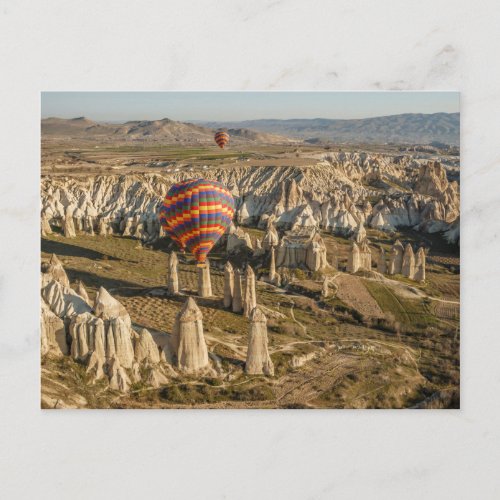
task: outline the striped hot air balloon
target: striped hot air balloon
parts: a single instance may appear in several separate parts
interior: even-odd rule
[[[229,142],[229,135],[226,130],[219,129],[215,134],[214,139],[218,146],[222,149],[224,149],[225,145]]]
[[[235,208],[233,197],[225,187],[218,182],[201,179],[190,179],[171,186],[160,209],[159,215],[160,223],[167,233],[174,235],[174,239],[182,249],[185,248],[194,255],[200,267],[204,265],[207,255],[231,223]]]

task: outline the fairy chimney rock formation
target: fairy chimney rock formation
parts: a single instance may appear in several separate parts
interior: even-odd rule
[[[245,292],[244,301],[244,316],[249,318],[251,313],[257,304],[256,299],[256,293],[255,274],[253,270],[250,265],[247,265],[246,272]]]
[[[52,230],[50,225],[49,220],[45,212],[42,212],[41,219],[41,235],[44,236],[49,235],[47,234],[52,234]]]
[[[52,254],[51,258],[45,272],[50,275],[56,281],[65,287],[69,287],[70,283],[69,284],[69,279],[64,269],[62,264],[55,254]]]
[[[401,274],[402,269],[402,265],[404,250],[402,243],[397,239],[391,249],[391,251],[388,271],[390,275]]]
[[[179,293],[178,267],[178,260],[176,252],[172,251],[169,258],[168,267],[168,281],[167,285],[169,293],[174,295]]]
[[[50,354],[57,356],[67,355],[69,352],[66,340],[66,334],[64,321],[52,312],[46,303],[42,298],[41,305],[41,354],[44,355]]]
[[[179,368],[184,371],[191,373],[205,367],[209,364],[208,352],[203,332],[202,314],[193,298],[189,297],[176,317],[176,323],[174,329],[174,333],[176,337],[177,353],[177,363]]]
[[[212,292],[210,272],[210,265],[208,257],[203,267],[198,267],[198,295],[201,297],[208,297],[212,296]]]
[[[327,298],[329,294],[329,280],[327,276],[325,276],[322,286],[321,295],[323,298]]]
[[[121,318],[127,327],[131,328],[131,319],[126,309],[120,302],[110,295],[108,291],[103,287],[101,286],[95,298],[94,305],[94,312],[96,316],[104,320],[109,320],[117,318]]]
[[[76,287],[76,293],[85,300],[86,303],[90,305],[91,303],[90,299],[84,285],[81,281],[78,281]]]
[[[347,268],[348,272],[352,273],[356,273],[360,267],[361,266],[360,257],[360,251],[358,246],[354,241],[353,243],[348,258],[348,263]]]
[[[278,233],[276,229],[272,223],[271,222],[268,226],[267,231],[263,239],[262,243],[262,247],[267,251],[272,247],[276,247],[279,243],[279,237]]]
[[[138,337],[135,342],[134,354],[137,362],[140,363],[147,361],[151,363],[156,364],[160,362],[160,354],[159,349],[153,338],[151,334],[147,329],[143,328],[139,333]]]
[[[413,279],[415,272],[415,258],[413,250],[410,244],[408,243],[405,248],[403,256],[402,266],[402,270],[401,274],[406,277]]]
[[[255,307],[250,314],[250,321],[248,347],[245,368],[246,374],[257,375],[262,374],[271,376],[274,375],[274,367],[268,352],[267,320],[260,308]]]
[[[423,247],[420,247],[416,255],[416,267],[415,271],[414,278],[417,281],[425,281],[425,275],[426,257],[425,252]]]
[[[109,381],[109,387],[114,390],[124,393],[128,392],[131,382],[125,370],[121,365],[117,357],[113,357],[111,360],[108,368],[110,380]]]
[[[363,242],[366,238],[366,231],[364,226],[362,222],[360,222],[358,226],[354,232],[354,241],[359,244]]]
[[[238,268],[234,272],[234,285],[232,303],[232,311],[236,313],[241,312],[243,308],[242,299],[242,292],[243,294],[242,285],[242,279],[241,272]]]
[[[360,248],[360,267],[366,270],[371,270],[372,260],[371,251],[366,241],[367,240],[364,240]]]
[[[229,308],[232,303],[234,287],[234,273],[233,268],[229,260],[224,267],[224,295],[223,304],[225,308]]]
[[[268,278],[271,283],[274,283],[276,280],[276,271],[275,252],[274,247],[271,247],[270,257],[269,276]]]
[[[385,252],[384,248],[381,248],[378,257],[377,265],[377,269],[379,273],[386,274],[387,272],[387,267],[385,257]]]
[[[62,223],[62,227],[63,235],[67,238],[72,238],[76,237],[76,233],[74,223],[73,217],[70,215],[66,215],[63,219]]]

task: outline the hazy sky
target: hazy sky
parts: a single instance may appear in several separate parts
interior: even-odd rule
[[[235,121],[251,119],[268,118],[286,119],[293,118],[361,118],[406,113],[459,112],[459,92],[408,92],[398,91],[396,92],[43,92],[41,100],[42,108],[42,118],[51,117],[71,118],[81,116],[100,121],[120,121],[144,119],[148,120],[166,118],[183,121],[195,120],[218,121]]]

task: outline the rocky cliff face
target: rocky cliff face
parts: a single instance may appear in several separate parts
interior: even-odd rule
[[[68,236],[73,236],[73,230],[104,234],[111,231],[140,238],[146,241],[156,239],[161,233],[156,214],[162,200],[171,184],[188,178],[199,177],[220,181],[229,188],[236,200],[236,221],[241,224],[256,224],[266,228],[270,217],[279,228],[316,226],[337,231],[354,231],[361,224],[388,230],[401,226],[415,226],[424,231],[445,231],[457,219],[459,212],[459,195],[457,182],[448,183],[445,170],[437,161],[422,166],[410,157],[396,157],[377,155],[337,153],[321,156],[316,163],[305,167],[277,167],[271,166],[257,167],[236,165],[229,168],[193,169],[165,174],[147,174],[120,176],[107,175],[88,177],[43,177],[41,186],[43,231],[47,232],[47,222],[60,225]]]

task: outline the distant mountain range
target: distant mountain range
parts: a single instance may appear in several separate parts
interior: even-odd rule
[[[243,128],[305,140],[309,142],[358,143],[386,143],[390,142],[401,143],[424,144],[432,142],[440,142],[452,145],[459,145],[460,133],[460,113],[435,113],[433,114],[405,114],[359,119],[290,119],[284,120],[272,119],[250,120],[235,122],[196,122],[200,125],[212,127]]]
[[[206,143],[213,144],[215,129],[196,124],[174,121],[167,118],[159,120],[129,121],[122,124],[102,123],[96,122],[83,117],[68,119],[56,118],[52,117],[41,120],[41,129],[42,137],[63,138],[72,138],[86,140],[121,141],[155,141],[168,144],[183,143],[187,144],[200,143]],[[261,143],[272,144],[298,142],[278,135],[236,127],[228,129],[232,143]]]

